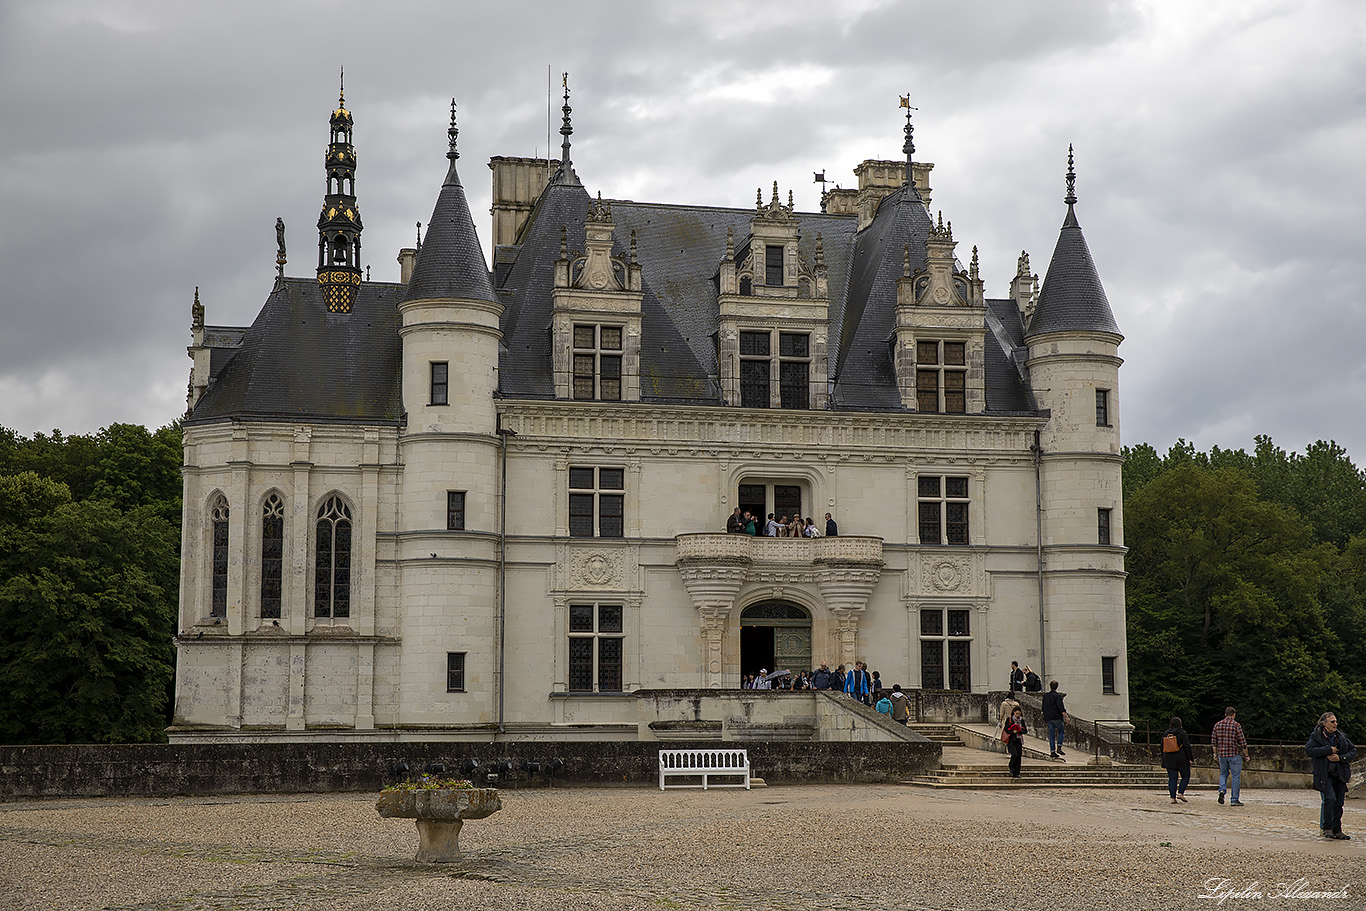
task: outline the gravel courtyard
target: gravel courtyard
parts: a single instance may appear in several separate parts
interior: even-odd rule
[[[411,820],[380,820],[367,794],[0,803],[0,908],[10,911],[261,909],[634,909],[1019,909],[1346,908],[1366,908],[1366,826],[1348,843],[1319,839],[1317,792],[1245,789],[1243,810],[1216,805],[1212,791],[1191,792],[1191,803],[1173,808],[1163,791],[1062,790],[1003,793],[935,791],[896,785],[774,787],[751,790],[564,789],[503,791],[504,810],[463,827],[461,864],[427,866],[412,862],[418,839]],[[1349,800],[1343,827],[1353,833],[1366,818],[1363,801]],[[1339,892],[1313,900],[1311,892]]]

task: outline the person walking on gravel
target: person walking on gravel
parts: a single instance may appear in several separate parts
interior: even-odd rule
[[[1245,806],[1240,801],[1240,781],[1243,764],[1248,757],[1248,745],[1241,725],[1235,720],[1236,712],[1234,707],[1230,706],[1225,709],[1225,716],[1214,725],[1212,733],[1213,752],[1219,766],[1218,803],[1224,804],[1226,789],[1231,789],[1230,806],[1237,807]]]

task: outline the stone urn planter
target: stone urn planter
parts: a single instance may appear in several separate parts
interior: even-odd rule
[[[436,789],[401,789],[381,792],[376,805],[379,816],[386,818],[410,818],[415,820],[419,836],[419,848],[414,860],[424,863],[444,863],[456,861],[459,857],[458,839],[464,820],[485,818],[503,807],[497,789],[490,788]]]

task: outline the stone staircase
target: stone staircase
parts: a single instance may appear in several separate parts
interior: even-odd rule
[[[961,747],[965,745],[952,724],[942,723],[910,723],[907,728],[942,746]]]
[[[1167,777],[1165,770],[1138,766],[1089,766],[1048,762],[1025,762],[1019,779],[1010,778],[1003,755],[999,760],[986,764],[978,760],[963,762],[943,762],[939,768],[908,780],[902,783],[937,788],[1004,790],[1049,788],[1119,788],[1166,789]]]

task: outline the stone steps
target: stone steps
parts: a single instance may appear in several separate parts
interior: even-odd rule
[[[914,785],[941,788],[1015,789],[1030,788],[1113,788],[1166,789],[1167,776],[1164,770],[1138,767],[1109,767],[1026,764],[1019,779],[1011,778],[1003,763],[987,765],[950,763],[903,782]]]
[[[958,735],[953,726],[949,724],[912,723],[908,725],[908,729],[915,731],[930,740],[943,746],[961,746],[965,745]]]

